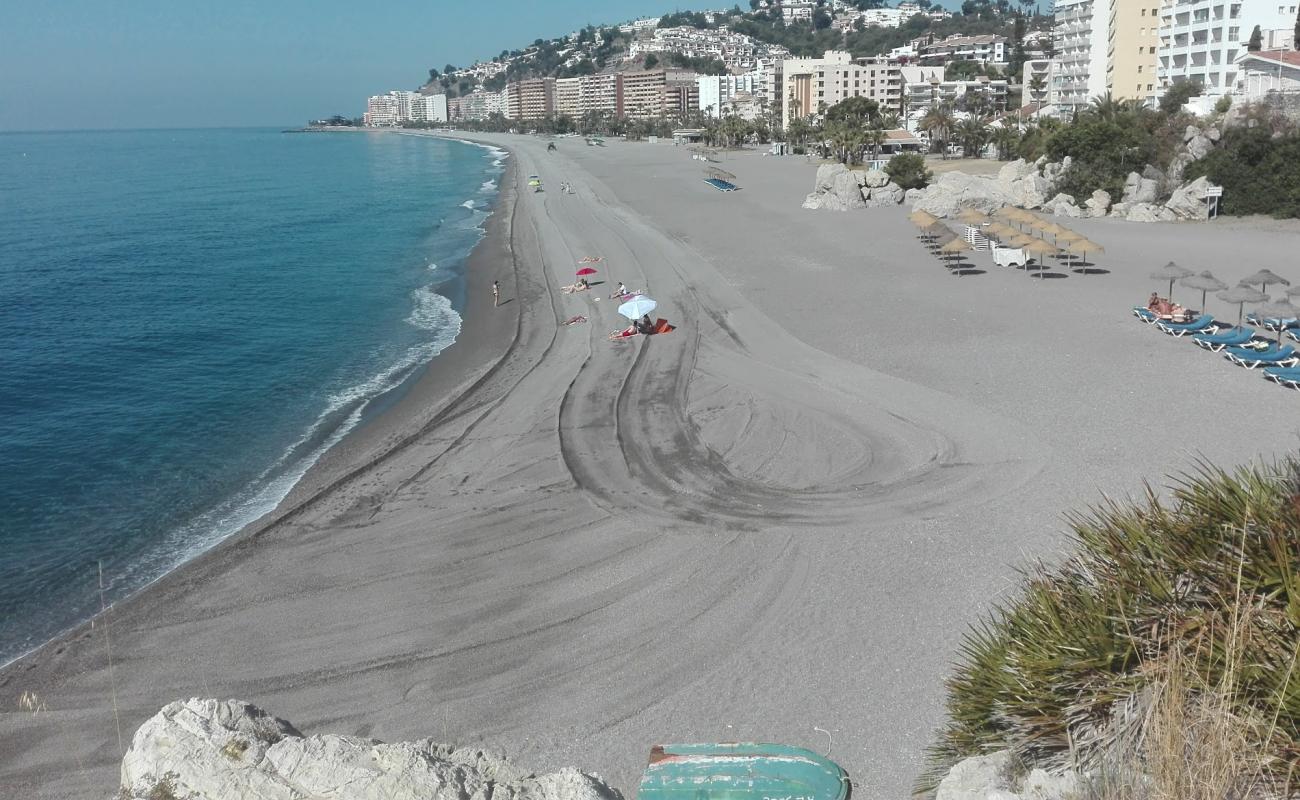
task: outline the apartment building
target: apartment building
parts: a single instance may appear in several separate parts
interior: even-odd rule
[[[694,114],[699,107],[699,90],[696,73],[687,70],[675,69],[664,70],[664,103],[663,114],[670,117],[681,118]]]
[[[555,114],[577,118],[581,114],[581,77],[576,77],[557,79],[555,83]]]
[[[904,88],[905,107],[910,128],[933,107],[942,104],[948,104],[960,108],[969,95],[981,94],[987,99],[989,110],[1005,111],[1008,100],[1008,84],[1007,80],[982,78],[971,80],[945,80],[943,66],[902,66],[900,70]]]
[[[1110,0],[1106,68],[1106,90],[1115,100],[1134,100],[1153,105],[1158,95],[1159,81],[1156,71],[1156,53],[1159,42],[1158,0]]]
[[[760,103],[766,96],[768,84],[767,75],[763,72],[752,72],[742,75],[700,76],[696,79],[698,90],[698,110],[711,117],[718,118],[725,114],[734,112],[733,105],[739,98],[757,99]]]
[[[423,96],[411,91],[391,91],[383,95],[372,96],[367,99],[367,108],[363,118],[366,126],[381,127],[398,126],[413,119],[411,106],[417,101],[421,103],[421,113],[423,113]]]
[[[1057,0],[1054,7],[1053,44],[1057,63],[1052,78],[1049,102],[1063,118],[1090,106],[1092,98],[1103,95],[1106,90],[1110,10],[1107,0]]]
[[[1243,52],[1256,25],[1264,32],[1292,29],[1297,13],[1297,0],[1164,0],[1159,7],[1159,38],[1156,66],[1160,92],[1183,80],[1201,84],[1204,93],[1189,105],[1196,113],[1208,113],[1220,97],[1235,90],[1239,76],[1238,58]]]
[[[781,5],[782,18],[785,25],[794,22],[811,22],[816,8],[816,0],[782,0]]]
[[[902,79],[899,64],[883,57],[864,58],[854,61],[847,51],[826,51],[821,59],[787,59],[782,64],[782,125],[787,128],[791,120],[823,113],[828,108],[849,97],[866,97],[879,103],[883,110],[899,112],[902,107]]]
[[[448,97],[442,93],[433,95],[417,95],[410,100],[410,121],[422,123],[444,123],[448,121]]]
[[[915,48],[918,58],[927,63],[944,63],[952,61],[974,61],[987,65],[1001,65],[1007,63],[1007,41],[1005,37],[990,34],[969,36],[953,35],[939,40],[929,41],[928,39],[916,42]]]
[[[525,120],[540,119],[555,112],[555,78],[536,78],[510,83],[504,90],[503,114],[510,119]]]
[[[1021,80],[1024,88],[1022,100],[1024,104],[1035,103],[1041,108],[1050,104],[1051,86],[1056,73],[1057,64],[1054,59],[1029,59],[1023,64]],[[1037,91],[1030,89],[1036,79],[1042,83],[1042,89]]]
[[[616,114],[618,110],[617,101],[617,74],[598,74],[579,77],[579,84],[580,88],[579,107],[580,114],[585,114],[591,112],[598,112]]]

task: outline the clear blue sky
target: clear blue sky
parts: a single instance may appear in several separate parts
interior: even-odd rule
[[[416,88],[427,76],[427,68],[467,64],[545,38],[566,34],[587,23],[608,23],[675,10],[730,6],[734,2],[676,0],[332,0],[10,0],[0,18],[0,130],[288,125],[335,113],[360,116],[366,95],[397,88]]]

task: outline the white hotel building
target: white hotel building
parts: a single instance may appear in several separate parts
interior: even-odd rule
[[[1061,116],[1066,117],[1089,106],[1092,98],[1104,95],[1106,91],[1110,6],[1108,0],[1057,0],[1054,7],[1053,39],[1056,67],[1052,74],[1048,102],[1055,107]]]
[[[1164,0],[1161,6],[1159,31],[1160,41],[1157,51],[1157,73],[1162,91],[1173,84],[1188,81],[1203,85],[1203,95],[1192,102],[1193,111],[1208,113],[1220,97],[1236,88],[1238,81],[1238,57],[1247,52],[1247,44],[1255,27],[1259,25],[1267,50],[1271,32],[1282,30],[1289,33],[1295,26],[1298,0]]]

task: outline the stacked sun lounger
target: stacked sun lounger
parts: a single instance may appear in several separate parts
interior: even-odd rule
[[[979,227],[968,225],[965,228],[964,238],[971,245],[973,250],[978,251],[985,251],[990,249],[990,242],[988,238],[984,236]]]
[[[705,178],[705,182],[713,186],[721,191],[727,192],[736,191],[739,187],[728,181],[717,178]]]

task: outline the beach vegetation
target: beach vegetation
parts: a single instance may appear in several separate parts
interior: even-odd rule
[[[952,764],[965,757],[1009,749],[1023,766],[1076,769],[1092,777],[1094,796],[1126,800],[1131,797],[1203,798],[1293,796],[1300,785],[1300,480],[1300,460],[1228,471],[1207,465],[1175,481],[1166,500],[1150,489],[1137,501],[1107,502],[1070,518],[1072,554],[1058,564],[1036,563],[1025,570],[1019,596],[997,607],[963,637],[958,664],[946,684],[948,721],[928,753],[930,770],[918,783],[918,792],[928,792]]]
[[[1171,86],[1162,94],[1158,102],[1159,111],[1166,115],[1173,115],[1179,113],[1190,99],[1199,96],[1203,93],[1203,89],[1199,84],[1188,81],[1182,81]]]
[[[1258,125],[1252,127],[1234,126],[1225,130],[1219,146],[1184,169],[1184,177],[1189,180],[1203,175],[1224,189],[1221,204],[1222,213],[1233,215],[1262,214],[1282,218],[1300,217],[1300,132],[1274,133],[1270,126]]]
[[[903,189],[919,189],[928,186],[933,174],[927,169],[925,160],[922,155],[913,153],[902,153],[892,157],[885,165],[884,170],[889,176],[891,181]]]

